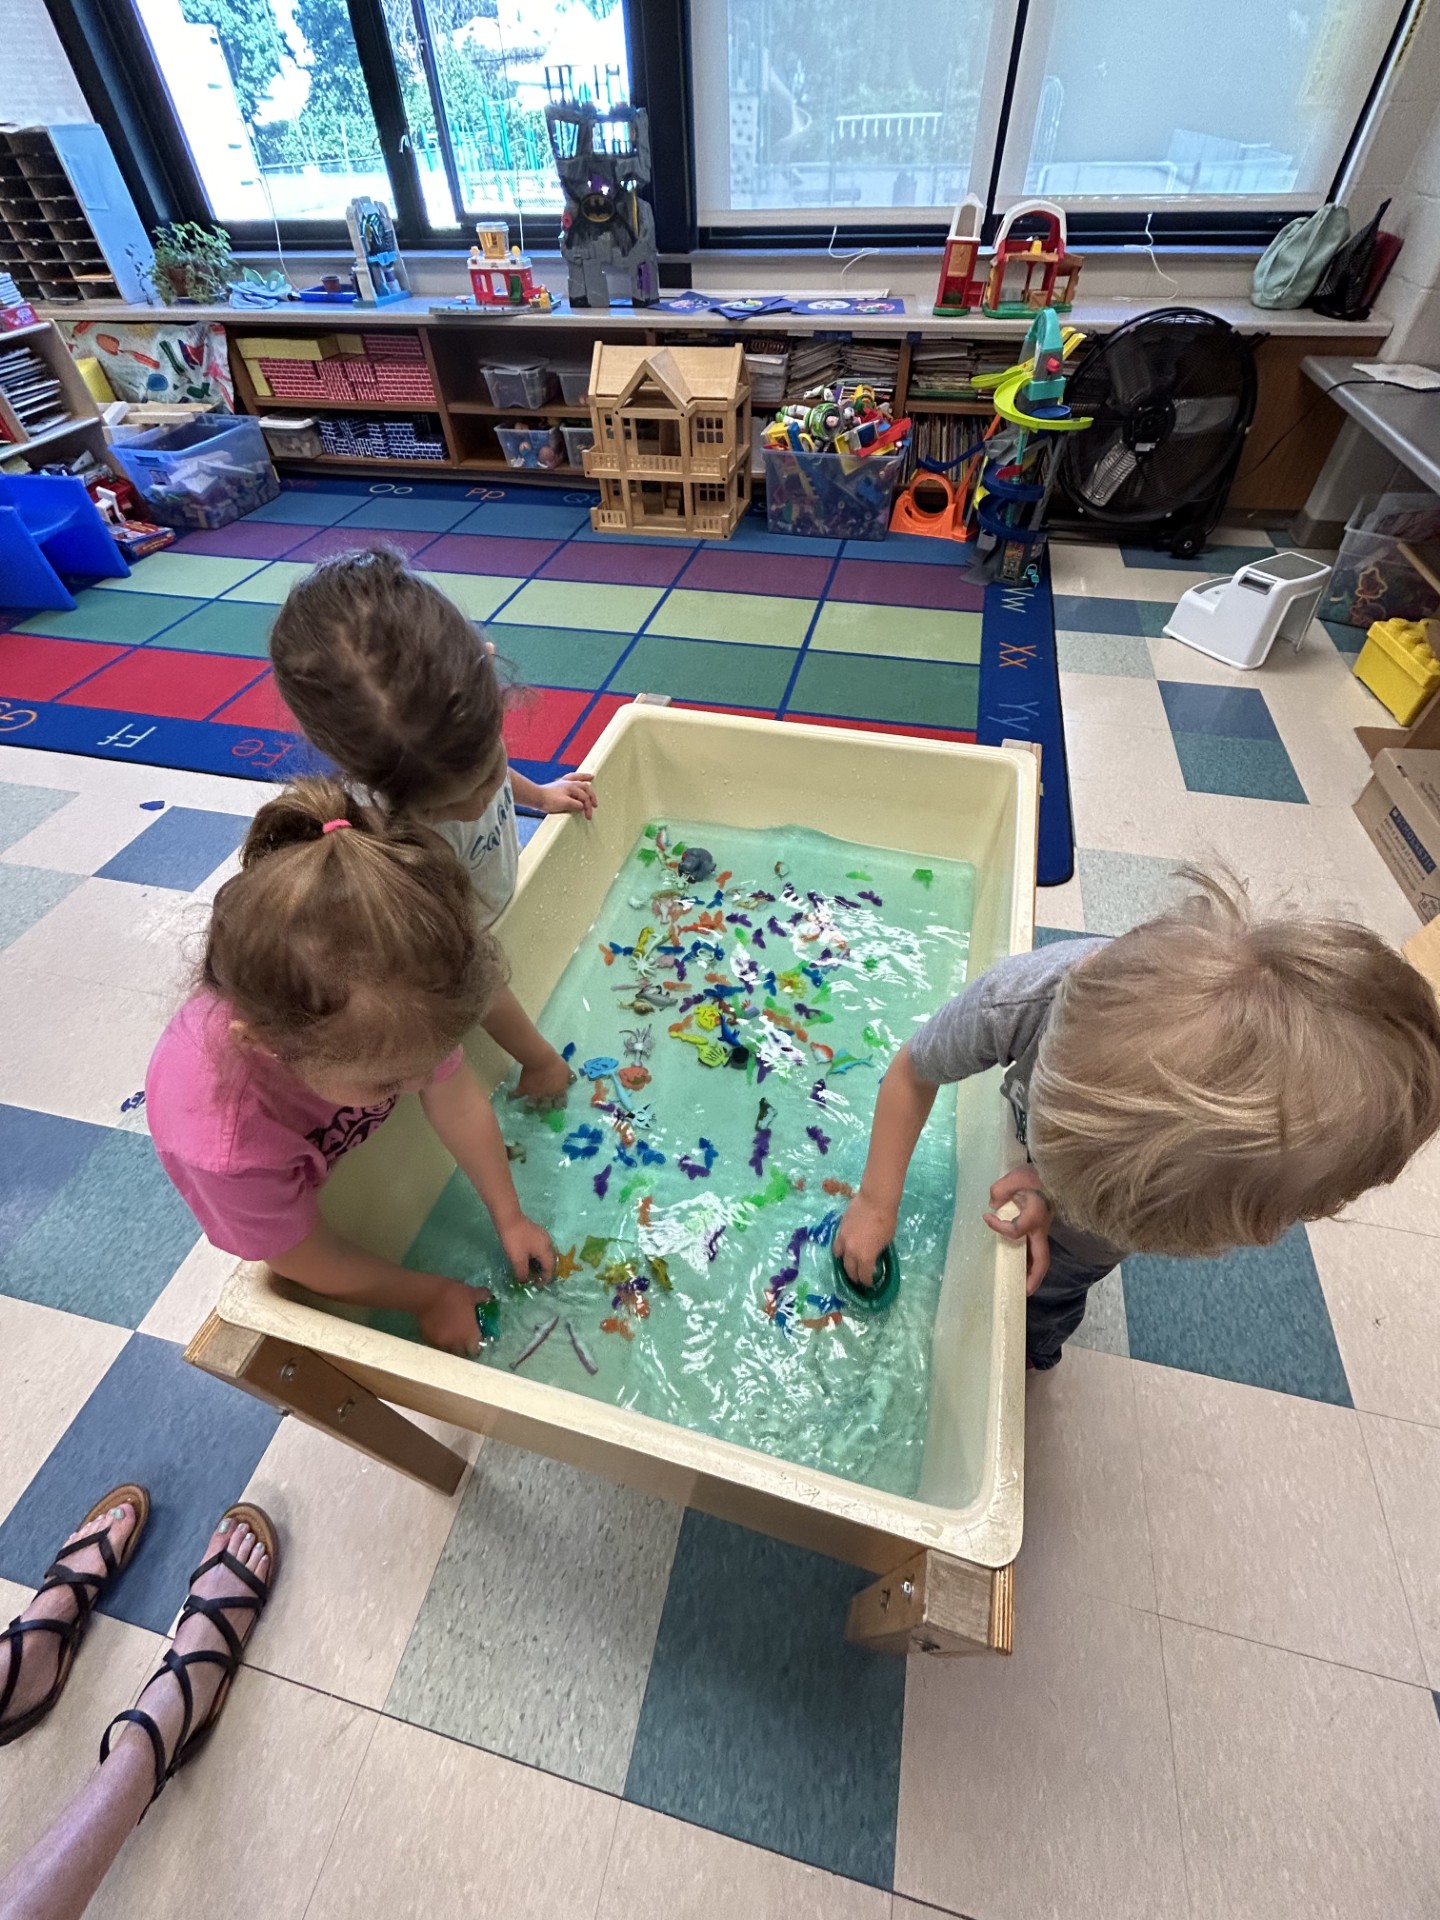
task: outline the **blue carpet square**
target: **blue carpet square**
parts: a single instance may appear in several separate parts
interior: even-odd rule
[[[73,790],[61,790],[10,783],[0,783],[0,849],[9,848],[25,837],[45,820],[77,796]]]
[[[516,808],[516,825],[519,844],[523,848],[535,834],[541,824],[543,816],[524,812]]]
[[[1262,694],[1258,689],[1160,680],[1158,685],[1173,733],[1204,733],[1251,740],[1279,741],[1279,735]]]
[[[1308,799],[1281,740],[1227,737],[1209,733],[1176,731],[1173,738],[1187,789],[1193,792],[1205,792],[1304,804]]]
[[[107,1135],[0,1261],[0,1294],[134,1329],[199,1237],[197,1223],[162,1169],[147,1135],[118,1129]]]
[[[461,496],[447,499],[430,499],[386,496],[364,502],[343,521],[346,531],[354,529],[433,532],[438,534],[453,531],[472,512],[471,503]]]
[[[967,545],[940,537],[891,533],[882,541],[846,540],[843,544],[843,559],[872,561],[968,567],[971,556]],[[800,540],[787,538],[786,545],[794,549],[801,545]],[[817,540],[816,547],[823,547],[830,543]]]
[[[133,1480],[149,1489],[153,1508],[142,1547],[128,1568],[107,1587],[98,1609],[104,1614],[165,1634],[184,1596],[187,1578],[223,1509],[242,1493],[278,1425],[280,1415],[244,1393],[185,1364],[179,1346],[139,1333],[132,1335],[0,1527],[0,1575],[28,1588],[37,1585],[58,1546],[96,1499],[118,1481]]]
[[[248,520],[316,527],[331,526],[345,519],[359,503],[355,496],[329,490],[295,491],[286,489],[276,498],[246,516]]]
[[[707,540],[701,543],[703,547],[796,556],[803,554],[828,557],[839,555],[842,542],[837,539],[771,533],[764,518],[748,514],[740,522],[728,540]],[[871,543],[850,543],[854,549],[871,547]],[[873,543],[877,553],[885,543]]]
[[[1126,634],[1139,637],[1146,632],[1140,621],[1139,607],[1141,603],[1123,598],[1077,595],[1056,592],[1053,596],[1054,622],[1057,629],[1112,634]]]
[[[848,1602],[870,1574],[691,1510],[682,1523],[626,1783],[626,1799],[887,1890],[893,1878],[905,1662],[860,1651],[842,1638]]]
[[[16,864],[0,864],[0,951],[7,947],[42,919],[83,881],[83,876]]]
[[[526,502],[494,502],[468,508],[467,513],[451,531],[472,535],[543,538],[561,541],[589,526],[588,512],[585,508],[538,500],[533,504]]]
[[[10,1251],[108,1136],[108,1128],[0,1103],[0,1234],[0,1259]]]
[[[96,877],[163,887],[188,892],[201,885],[240,845],[250,824],[248,817],[183,807],[171,807],[96,872]]]
[[[1271,1247],[1237,1249],[1215,1259],[1178,1259],[1148,1255],[1126,1255],[1122,1270],[1131,1357],[1348,1407],[1352,1399],[1305,1229],[1299,1224]]]

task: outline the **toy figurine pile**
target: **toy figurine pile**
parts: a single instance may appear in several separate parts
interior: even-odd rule
[[[841,453],[860,458],[903,445],[912,425],[908,417],[895,422],[890,403],[880,401],[873,387],[863,384],[849,386],[839,383],[810,389],[799,404],[783,406],[763,431],[762,444],[768,450],[786,449],[808,453]]]
[[[769,531],[794,535],[876,540],[884,538],[893,494],[903,462],[911,425],[909,418],[893,419],[893,409],[868,385],[842,383],[810,389],[800,403],[783,407],[763,430]]]

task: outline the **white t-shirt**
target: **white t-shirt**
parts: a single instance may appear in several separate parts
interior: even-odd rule
[[[514,893],[518,872],[519,846],[512,789],[508,776],[483,814],[476,820],[448,820],[434,823],[437,831],[450,844],[467,869],[475,895],[478,919],[482,928],[488,928],[501,914]]]

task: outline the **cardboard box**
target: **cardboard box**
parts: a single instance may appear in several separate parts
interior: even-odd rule
[[[1380,750],[1372,764],[1372,778],[1356,802],[1354,811],[1422,921],[1428,922],[1440,915],[1440,751],[1405,748]]]
[[[1436,917],[1406,942],[1402,949],[1405,958],[1421,973],[1440,997],[1440,917]]]

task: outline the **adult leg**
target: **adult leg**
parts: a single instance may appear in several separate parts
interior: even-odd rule
[[[80,1793],[0,1884],[0,1920],[79,1920],[156,1791],[157,1758],[147,1733],[140,1725],[125,1722],[109,1751]],[[172,1764],[189,1728],[204,1728],[223,1680],[223,1664],[209,1659],[188,1667],[192,1703],[188,1714],[180,1682],[171,1668],[162,1668],[143,1691],[137,1707],[155,1724],[167,1762]],[[223,1612],[237,1638],[244,1638],[258,1615],[250,1601],[252,1590],[238,1574],[221,1564],[204,1572],[191,1586],[191,1596],[214,1604]],[[268,1579],[271,1564],[260,1540],[244,1525],[223,1522],[209,1542],[204,1561],[225,1551],[263,1585]],[[175,1636],[175,1653],[182,1655],[226,1653],[225,1632],[201,1611],[184,1616]]]
[[[1027,1359],[1034,1370],[1048,1370],[1059,1362],[1064,1341],[1082,1324],[1089,1289],[1114,1268],[1082,1265],[1052,1238],[1049,1243],[1050,1260],[1046,1275],[1027,1303]]]

